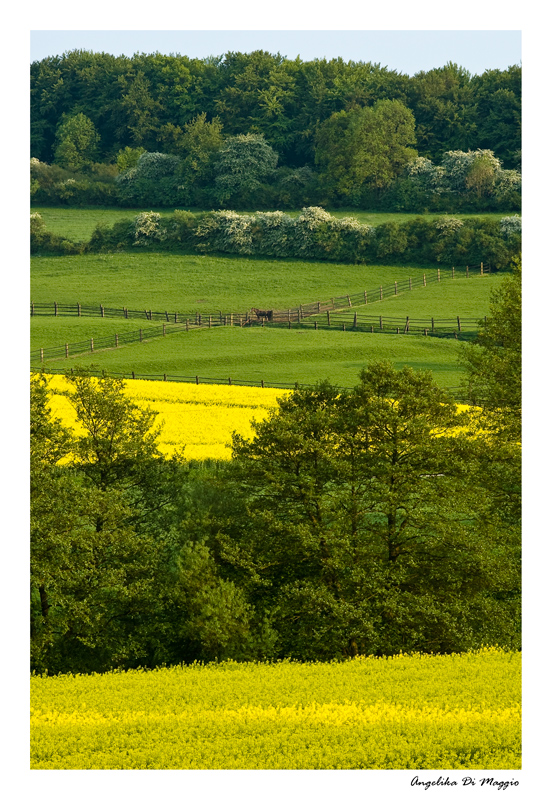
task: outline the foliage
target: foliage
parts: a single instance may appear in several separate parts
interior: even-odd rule
[[[77,50],[31,64],[31,130],[32,156],[51,163],[54,154],[56,128],[63,114],[83,113],[93,122],[101,137],[101,160],[114,160],[121,149],[138,146],[183,155],[181,140],[187,124],[205,113],[208,120],[219,119],[226,135],[262,134],[268,144],[278,152],[281,164],[292,169],[314,166],[314,140],[317,126],[337,112],[370,107],[383,100],[400,101],[412,112],[416,121],[417,150],[421,156],[438,161],[447,150],[492,149],[508,169],[518,169],[521,146],[521,69],[518,65],[473,76],[455,63],[409,77],[379,64],[323,58],[308,62],[262,51],[248,53],[230,52],[216,59],[196,59],[185,56],[137,53],[131,57]],[[321,202],[310,197],[304,205]]]
[[[516,612],[514,598],[508,610],[494,595],[501,590],[516,592],[518,578],[509,569],[518,544],[515,535],[489,523],[489,501],[479,482],[471,481],[470,466],[478,464],[480,444],[457,428],[468,423],[427,373],[415,373],[407,367],[397,373],[387,364],[373,363],[361,372],[361,382],[353,392],[339,391],[329,384],[321,384],[314,390],[300,390],[278,400],[280,412],[255,425],[253,441],[234,436],[235,492],[245,492],[250,524],[238,534],[229,532],[246,555],[229,557],[235,565],[245,561],[255,565],[256,582],[250,590],[253,603],[273,610],[273,623],[279,635],[280,655],[316,659],[371,653],[379,655],[414,649],[429,652],[448,652],[500,641],[511,646],[517,639],[510,620]]]
[[[137,205],[148,204],[161,206],[173,203],[178,183],[178,170],[181,160],[178,156],[156,152],[143,152],[139,157],[135,166],[117,176],[116,181],[122,203],[129,205]]]
[[[39,213],[31,213],[30,218],[30,249],[32,254],[41,253],[60,253],[68,255],[78,254],[83,252],[84,246],[47,231],[44,221]]]
[[[79,368],[65,378],[64,397],[74,410],[69,426],[52,415],[49,406],[49,388],[45,376],[32,377],[31,410],[31,643],[32,667],[39,671],[88,671],[190,659],[248,655],[252,644],[249,608],[240,589],[220,577],[211,555],[200,543],[193,543],[176,529],[176,510],[185,498],[188,473],[177,453],[167,461],[157,448],[158,431],[153,426],[155,413],[125,397],[123,381],[104,375],[96,379]]]
[[[462,354],[462,362],[467,372],[465,388],[470,399],[487,409],[492,410],[496,419],[515,437],[520,437],[521,412],[521,262],[519,259],[514,265],[513,271],[501,284],[499,289],[492,294],[490,312],[482,323],[478,336],[474,343],[464,347]]]
[[[262,196],[266,191],[266,185],[276,169],[278,155],[260,134],[248,134],[229,137],[219,151],[214,166],[215,181],[214,188],[214,195],[218,203],[223,206],[229,203],[235,208],[266,207],[266,199]]]
[[[56,140],[57,144],[54,155],[55,164],[74,172],[78,172],[90,165],[96,159],[100,137],[91,119],[80,112],[73,115],[63,115],[56,130]]]
[[[418,155],[410,146],[415,144],[415,121],[412,112],[397,100],[380,100],[374,106],[335,113],[320,126],[316,139],[316,163],[321,169],[321,182],[327,188],[329,199],[346,199],[353,205],[362,205],[365,188],[381,189],[387,186],[400,174],[407,163]]]
[[[133,148],[127,146],[118,152],[116,162],[119,173],[125,172],[135,167],[141,155],[146,152],[143,147]]]

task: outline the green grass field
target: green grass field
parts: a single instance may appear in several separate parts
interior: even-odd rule
[[[377,266],[283,259],[262,259],[250,257],[200,255],[185,255],[170,253],[146,253],[140,252],[49,257],[34,256],[31,260],[31,299],[35,302],[102,304],[109,307],[126,307],[137,310],[149,309],[190,314],[199,310],[209,314],[217,311],[244,312],[254,307],[284,309],[306,303],[390,285],[395,281],[420,276],[422,272],[435,272],[436,266]]]
[[[31,210],[41,214],[48,230],[74,241],[85,242],[89,240],[94,229],[99,222],[111,226],[122,219],[131,219],[141,212],[153,210],[167,216],[173,213],[173,209],[160,209],[156,208],[132,209],[90,207],[82,209],[78,209],[66,207],[48,207],[36,206]],[[376,225],[390,221],[402,222],[421,215],[417,214],[399,213],[379,213],[360,211],[356,209],[329,211],[333,216],[340,218],[353,216],[364,224]],[[509,214],[505,213],[471,214],[454,214],[455,217],[476,217],[499,219]],[[422,216],[432,219],[443,215],[437,214],[427,214]],[[285,212],[292,216],[298,216],[300,210]],[[248,214],[255,213],[251,211],[237,212]]]
[[[456,362],[462,344],[453,340],[434,339],[411,335],[378,334],[314,330],[224,327],[185,332],[91,354],[45,361],[45,369],[95,365],[109,371],[147,375],[192,377],[196,375],[226,383],[229,379],[273,383],[298,383],[313,384],[326,377],[339,386],[352,387],[358,382],[358,373],[370,360],[388,359],[397,367],[408,365],[415,369],[431,370],[442,387],[458,387],[462,375]],[[36,337],[33,347],[41,346]],[[88,338],[84,334],[74,341]],[[101,328],[95,329],[99,337]]]

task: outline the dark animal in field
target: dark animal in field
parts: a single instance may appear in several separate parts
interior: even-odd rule
[[[273,318],[273,310],[262,310],[255,308],[251,308],[251,314],[256,314],[257,319],[266,319],[271,322]]]

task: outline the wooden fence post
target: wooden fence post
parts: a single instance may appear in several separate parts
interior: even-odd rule
[[[434,332],[434,318],[431,318],[431,325],[432,335]]]
[[[408,333],[409,331],[409,318],[407,315],[406,319],[405,328],[405,333]]]
[[[209,315],[209,320],[208,327],[211,328],[212,326],[212,315]]]
[[[42,363],[44,360],[44,352],[43,348],[40,348],[40,359]]]
[[[458,331],[461,331],[461,325],[460,318],[458,315],[457,318]]]
[[[413,278],[409,277],[409,289],[412,290],[412,279]]]
[[[455,269],[453,265],[452,267],[452,279],[454,279],[455,275]]]
[[[335,309],[335,300],[332,296],[331,300],[332,304],[332,309]]]
[[[163,323],[163,336],[167,335],[166,334],[166,325],[167,324]]]
[[[264,388],[264,380],[261,380],[261,388]]]
[[[397,281],[395,281],[394,284],[394,292],[396,296],[397,294]]]
[[[90,340],[90,347],[92,354],[94,351],[94,341],[92,337]]]
[[[437,279],[439,283],[440,281],[440,268],[438,268],[437,271]]]
[[[327,319],[328,327],[332,326],[331,325],[330,311],[328,309],[327,314]]]
[[[229,376],[228,383],[230,385],[232,385],[231,379]]]
[[[347,295],[348,303],[349,307],[353,307],[352,306],[351,300],[349,295]]]
[[[355,330],[357,327],[357,313],[355,310],[354,315],[354,324],[353,326]]]
[[[115,347],[118,347],[118,335],[116,332],[115,337]]]
[[[124,314],[125,318],[129,319],[128,318],[128,308],[125,307],[124,310]]]
[[[318,328],[318,324],[316,320],[314,322],[314,329],[317,330]]]
[[[342,323],[342,329],[344,333],[346,330],[345,322]]]
[[[104,309],[103,305],[100,305],[101,317],[103,318],[105,315]]]
[[[484,273],[483,262],[481,262],[480,267],[480,274],[483,275]]]
[[[54,316],[57,316],[58,309],[57,302],[54,302]]]
[[[466,266],[466,278],[469,278],[469,266]]]
[[[425,288],[426,284],[426,275],[424,272],[423,277],[423,285]]]
[[[135,373],[136,372],[132,371],[132,379],[135,379]]]
[[[318,301],[317,304],[317,313],[320,313],[320,301]]]
[[[368,291],[364,290],[364,299],[366,305],[367,303],[367,292]]]
[[[164,381],[167,381],[167,376],[165,372],[164,375]]]
[[[143,334],[142,329],[139,329],[139,334],[140,342],[144,341],[143,340]]]
[[[65,347],[65,357],[68,358],[68,345],[66,342]]]
[[[379,321],[380,330],[383,330],[382,316],[380,316]]]
[[[197,386],[199,383],[199,379],[197,375],[195,377],[195,382]]]
[[[79,302],[77,305],[78,316],[80,317],[81,315],[81,305]]]
[[[166,317],[166,321],[169,322],[169,318],[168,311],[165,312]]]
[[[174,318],[175,318],[174,320],[176,324],[177,322],[177,314],[175,311]]]
[[[186,331],[189,331],[189,322],[187,317],[186,320]]]
[[[383,300],[383,289],[381,285],[380,285],[379,289],[380,293],[380,301]]]

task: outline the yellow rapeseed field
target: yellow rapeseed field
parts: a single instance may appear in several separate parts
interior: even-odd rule
[[[236,431],[246,437],[252,436],[251,419],[259,421],[267,417],[270,409],[277,406],[277,398],[289,392],[279,389],[215,385],[199,385],[176,382],[129,380],[125,386],[125,395],[139,406],[148,406],[158,413],[157,421],[164,423],[159,438],[159,450],[167,456],[185,445],[184,458],[189,459],[229,459],[231,455],[230,445],[232,432]],[[49,386],[53,393],[50,406],[54,414],[77,432],[81,432],[74,410],[66,397],[55,392],[68,390],[68,383],[62,375],[49,375]]]
[[[221,663],[88,675],[31,678],[31,769],[301,769],[482,769],[521,769],[520,692],[521,654],[488,647],[478,652],[442,656],[401,655],[388,658],[360,657],[341,663]]]

